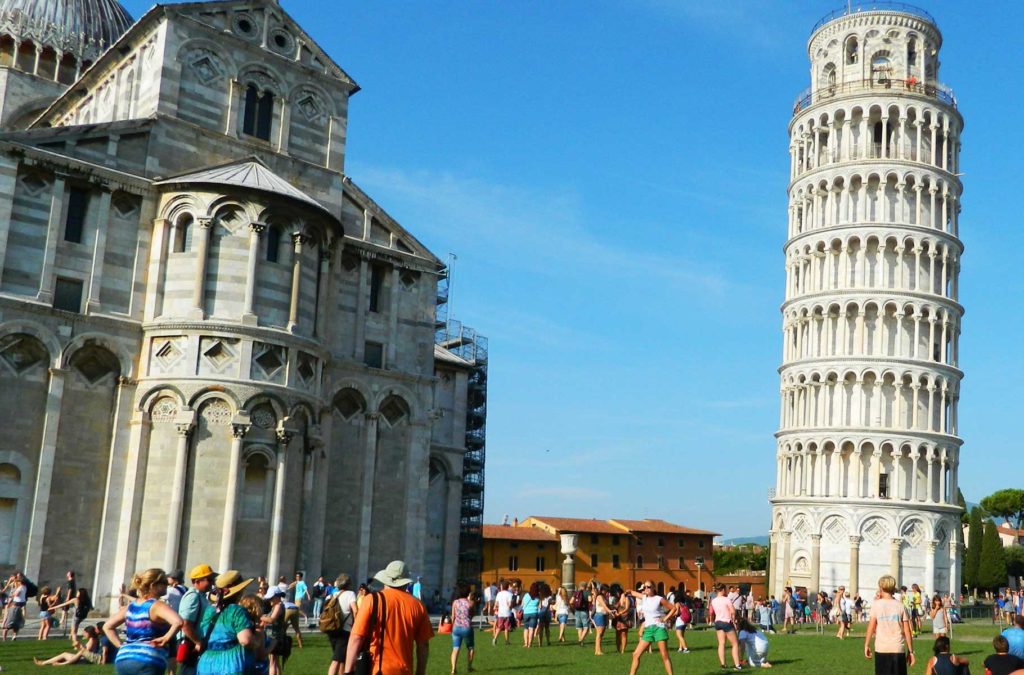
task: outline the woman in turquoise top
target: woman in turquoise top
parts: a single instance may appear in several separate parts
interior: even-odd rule
[[[528,648],[531,647],[538,625],[539,598],[540,594],[540,586],[538,582],[534,582],[522,599],[522,604],[524,635],[524,647]]]
[[[219,575],[215,581],[216,591],[219,597],[217,604],[206,609],[200,624],[200,636],[209,635],[206,649],[202,650],[197,668],[197,675],[245,675],[245,650],[254,647],[254,637],[251,621],[245,609],[237,604],[243,591],[254,579],[243,580],[239,572],[232,569]]]
[[[131,587],[137,591],[137,599],[117,612],[105,622],[103,630],[112,645],[119,649],[114,663],[117,675],[161,675],[165,672],[168,654],[165,646],[181,628],[183,621],[173,609],[159,598],[166,594],[167,580],[163,569],[152,568],[134,576]],[[116,629],[125,623],[125,640],[121,642]]]

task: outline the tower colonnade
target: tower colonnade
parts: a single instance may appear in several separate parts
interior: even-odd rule
[[[959,339],[964,309],[960,304],[958,278],[964,248],[959,238],[961,183],[958,173],[963,122],[951,90],[937,82],[941,37],[933,19],[922,10],[900,5],[890,9],[855,5],[838,11],[816,26],[808,44],[813,86],[797,99],[790,127],[790,174],[782,354],[776,481],[771,496],[773,514],[770,592],[780,596],[785,586],[803,586],[811,593],[844,585],[854,593],[868,593],[879,575],[892,574],[905,584],[918,583],[928,592],[959,592],[958,468],[962,443],[957,434],[960,390]]]

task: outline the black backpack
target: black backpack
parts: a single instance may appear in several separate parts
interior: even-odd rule
[[[33,598],[38,596],[38,589],[37,585],[27,578],[23,577],[22,581],[26,589],[26,598]]]

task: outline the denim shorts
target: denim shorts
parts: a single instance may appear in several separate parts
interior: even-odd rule
[[[566,614],[558,614],[557,617],[557,621],[559,625],[566,625],[568,621],[568,615]]]
[[[589,616],[588,612],[582,611],[578,611],[575,613],[576,627],[579,629],[581,629],[589,626]]]
[[[714,627],[716,631],[721,631],[725,633],[730,633],[734,631],[734,625],[730,622],[714,621]]]
[[[464,645],[468,649],[474,649],[475,645],[474,632],[472,627],[454,627],[452,633],[452,646],[454,650]]]
[[[601,613],[596,613],[592,616],[595,627],[602,628],[606,627],[607,623],[607,618],[605,614]]]
[[[537,627],[538,623],[538,615],[535,613],[524,614],[522,622],[524,628],[532,629]]]

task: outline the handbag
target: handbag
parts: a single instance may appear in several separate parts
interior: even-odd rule
[[[377,608],[379,595],[381,610],[379,622],[380,626],[380,633],[378,639],[378,648],[377,652],[379,661],[376,675],[382,675],[382,670],[384,642],[384,635],[386,624],[386,601],[382,591],[371,594],[372,598],[371,617],[369,628],[369,635],[373,636],[373,630],[378,621],[378,613]],[[373,657],[369,650],[369,643],[361,650],[357,656],[354,671],[355,675],[373,675]]]

